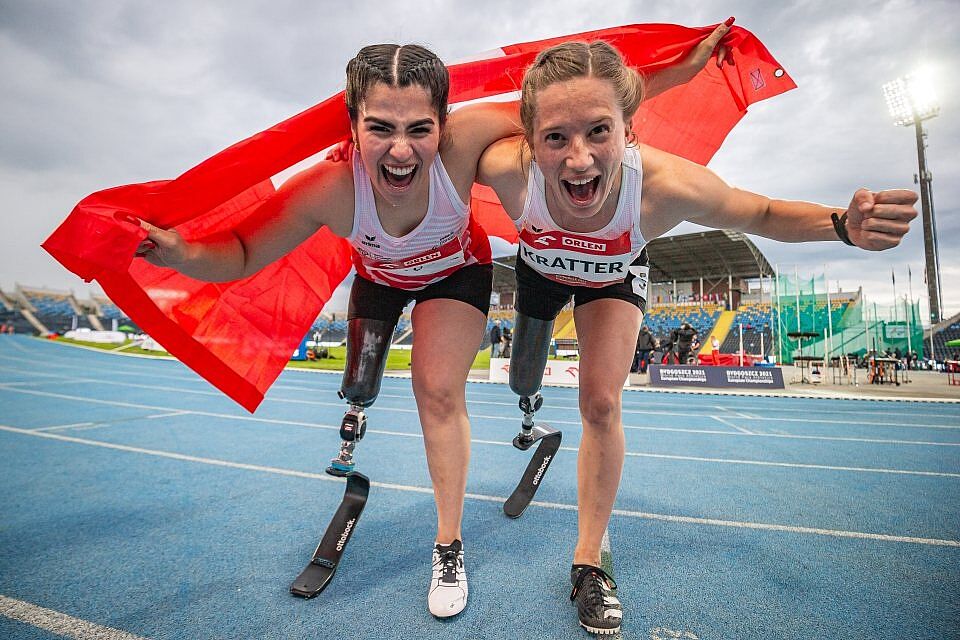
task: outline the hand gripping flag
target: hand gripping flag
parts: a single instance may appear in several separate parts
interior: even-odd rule
[[[275,192],[271,177],[349,136],[349,123],[342,92],[282,122],[225,149],[175,179],[122,186],[93,193],[82,200],[42,246],[62,264],[88,282],[96,279],[110,299],[146,332],[181,361],[251,412],[257,407],[334,290],[351,268],[350,247],[324,228],[285,257],[246,279],[225,283],[204,283],[133,257],[146,232],[124,218],[141,218],[163,228],[175,227],[187,240],[234,227]],[[750,104],[796,87],[756,36],[735,25],[724,38],[737,64],[719,69],[711,62],[687,84],[669,90],[643,104],[634,119],[634,129],[641,141],[705,165]],[[688,28],[674,25],[652,24],[617,27],[505,47],[481,59],[451,66],[451,104],[518,91],[524,71],[542,49],[567,40],[606,40],[623,52],[626,62],[648,75],[681,61],[714,27]],[[472,213],[488,233],[514,241],[517,233],[491,191],[475,186]]]

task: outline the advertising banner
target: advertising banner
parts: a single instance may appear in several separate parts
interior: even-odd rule
[[[650,381],[652,386],[686,386],[720,388],[782,389],[785,385],[780,367],[733,367],[686,365],[650,365]]]
[[[543,384],[579,384],[579,361],[573,360],[559,360],[549,359],[546,364],[543,377]],[[506,358],[490,358],[490,382],[509,383],[509,366],[510,360]],[[628,379],[624,385],[628,385]]]

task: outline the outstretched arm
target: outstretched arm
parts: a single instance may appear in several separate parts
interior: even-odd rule
[[[724,62],[733,65],[734,61],[727,46],[721,42],[729,31],[734,21],[733,17],[717,26],[709,36],[699,44],[680,62],[647,77],[645,83],[645,91],[644,98],[648,99],[660,94],[671,88],[688,82],[702,70],[712,57],[716,54],[716,67],[721,67]]]
[[[896,247],[909,229],[909,224],[917,215],[914,205],[918,195],[911,190],[897,189],[881,191],[856,190],[848,207],[831,207],[808,202],[779,200],[731,187],[710,170],[668,153],[644,146],[642,152],[644,170],[641,221],[641,228],[645,238],[653,239],[685,220],[715,228],[739,230],[786,242],[820,241],[839,240],[831,218],[832,213],[847,214],[846,229],[852,242],[863,249],[876,251]]]
[[[164,230],[140,219],[139,225],[149,233],[138,249],[136,254],[157,266],[172,268],[192,278],[212,282],[226,282],[250,276],[291,251],[325,225],[339,235],[349,235],[352,218],[345,213],[352,212],[353,196],[348,164],[321,163],[289,179],[276,193],[234,229],[187,241],[175,230]]]

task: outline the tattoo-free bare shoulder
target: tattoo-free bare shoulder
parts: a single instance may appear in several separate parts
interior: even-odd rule
[[[518,107],[516,103],[482,103],[465,106],[451,113],[447,120],[440,146],[440,151],[444,164],[455,184],[459,177],[468,180],[468,188],[475,179],[479,158],[487,147],[498,140],[515,135],[521,131]]]
[[[352,165],[351,161],[339,162],[322,161],[284,181],[277,194],[284,200],[284,209],[289,209],[294,215],[306,217],[318,230],[321,226],[327,226],[336,236],[347,237],[352,230],[355,200]]]
[[[522,215],[524,203],[526,199],[527,175],[529,168],[530,154],[522,137],[518,136],[497,141],[488,147],[481,158],[478,173],[478,182],[493,187],[510,218],[517,219]]]

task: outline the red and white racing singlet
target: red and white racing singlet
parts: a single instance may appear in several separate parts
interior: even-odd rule
[[[594,287],[602,287],[621,282],[634,270],[647,268],[630,266],[646,244],[640,230],[640,201],[642,181],[642,167],[639,152],[636,148],[627,148],[623,160],[621,184],[617,209],[612,219],[604,228],[586,235],[563,230],[554,221],[547,208],[544,187],[544,177],[534,161],[530,166],[526,201],[522,215],[515,223],[519,231],[520,256],[529,266],[548,279],[567,285]]]
[[[414,230],[402,237],[390,236],[382,227],[376,207],[372,185],[358,154],[353,152],[352,159],[355,199],[353,230],[347,239],[352,246],[354,265],[359,275],[375,283],[407,290],[421,289],[448,276],[464,266],[492,261],[487,236],[471,218],[468,205],[461,200],[438,155],[430,168],[429,200],[426,215]]]

